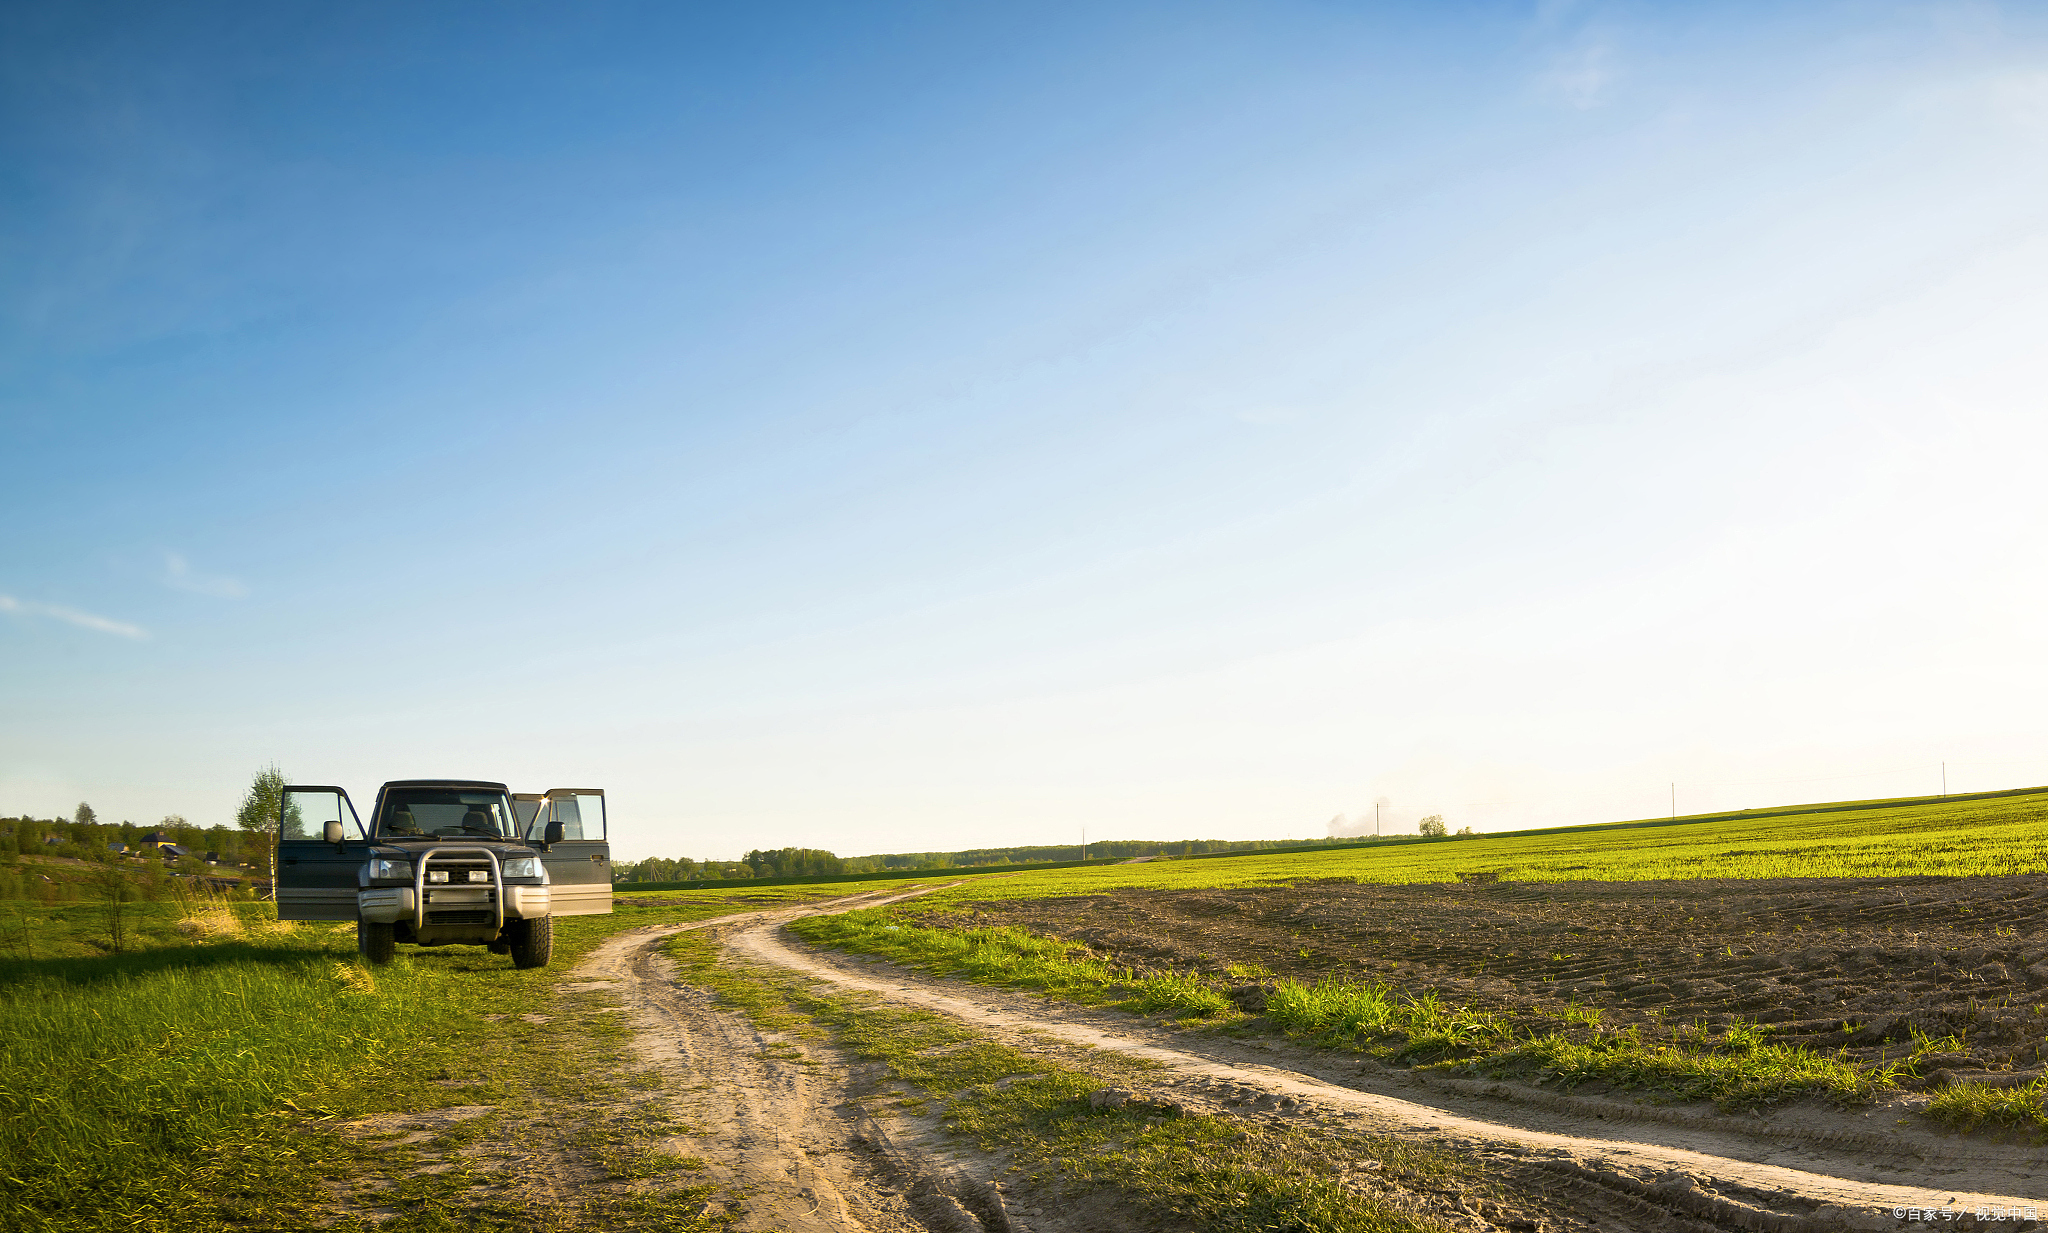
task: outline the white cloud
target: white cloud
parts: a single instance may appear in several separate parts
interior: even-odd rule
[[[1544,93],[1578,110],[1588,110],[1604,105],[1609,87],[1615,79],[1614,47],[1603,39],[1583,43],[1558,55],[1547,72],[1538,79]]]
[[[217,598],[232,599],[244,598],[248,593],[248,587],[237,579],[223,575],[207,575],[194,572],[185,558],[178,553],[167,553],[165,559],[165,584],[177,589]]]
[[[79,627],[130,639],[145,640],[150,636],[147,631],[136,625],[61,606],[24,601],[0,593],[0,611],[23,616],[44,616],[71,624]]]
[[[1579,111],[1589,111],[1608,103],[1608,90],[1616,77],[1616,53],[1612,39],[1594,31],[1583,31],[1553,53],[1548,68],[1536,76],[1536,87],[1547,96]]]

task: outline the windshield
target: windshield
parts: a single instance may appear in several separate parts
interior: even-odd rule
[[[502,793],[483,790],[433,789],[394,789],[386,796],[378,827],[380,838],[428,837],[462,837],[508,838],[516,834],[511,801]]]

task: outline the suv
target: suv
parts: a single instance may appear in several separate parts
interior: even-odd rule
[[[391,962],[398,941],[423,945],[482,944],[524,968],[544,967],[551,957],[553,917],[612,911],[609,854],[602,789],[560,789],[514,797],[502,783],[458,780],[410,780],[385,783],[379,791],[367,836],[344,789],[332,786],[286,786],[281,797],[277,902],[279,920],[354,920],[361,954],[374,965]]]

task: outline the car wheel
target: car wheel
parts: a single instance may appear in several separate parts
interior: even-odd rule
[[[379,966],[389,964],[395,957],[395,932],[393,924],[358,921],[358,940],[360,956],[370,964]]]
[[[514,923],[506,930],[510,935],[512,957],[517,968],[525,969],[545,967],[551,959],[552,947],[552,916],[535,919],[525,919]]]

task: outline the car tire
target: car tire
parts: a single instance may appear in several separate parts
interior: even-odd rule
[[[550,962],[552,951],[552,916],[528,919],[508,923],[507,932],[510,936],[512,958],[517,968],[527,969],[544,967]]]
[[[394,924],[358,921],[359,955],[370,964],[380,966],[391,963],[395,957],[395,931]]]

